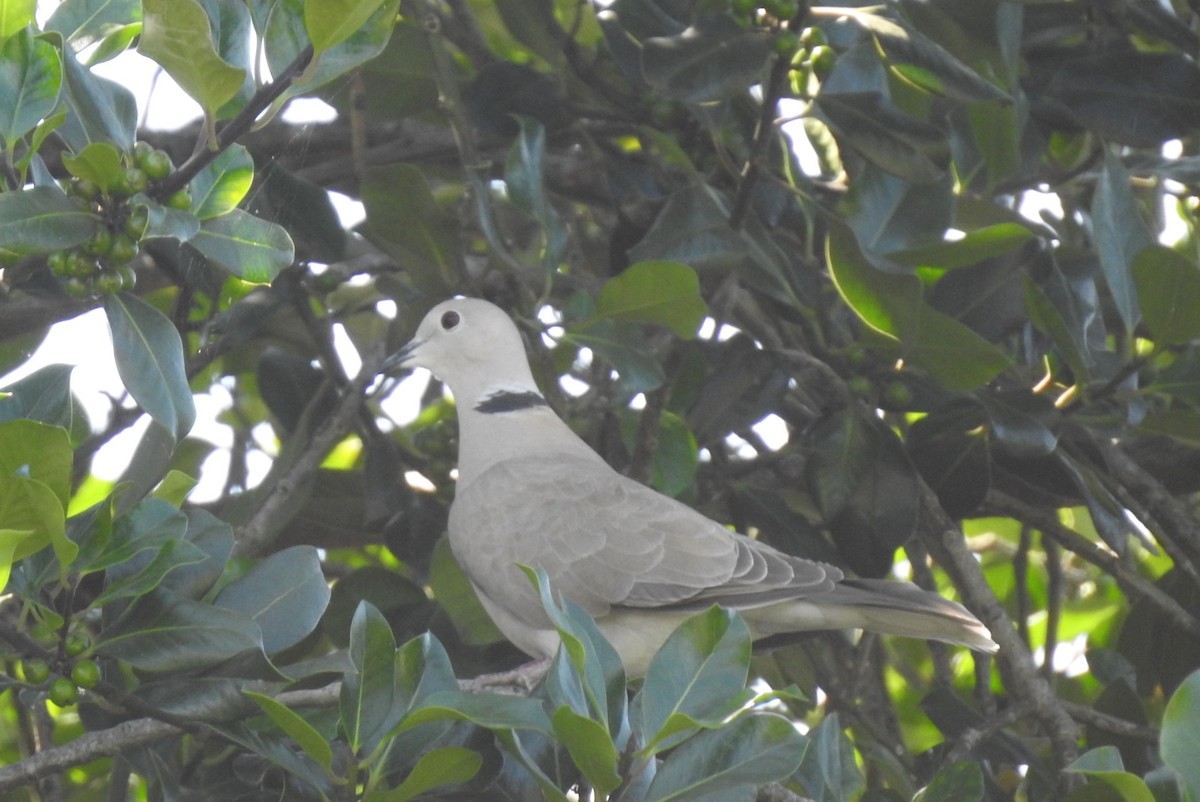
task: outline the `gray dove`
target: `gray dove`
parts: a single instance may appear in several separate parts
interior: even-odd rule
[[[455,398],[460,430],[457,486],[448,521],[449,544],[490,617],[505,636],[531,656],[543,659],[554,655],[560,640],[521,564],[544,569],[554,590],[587,610],[619,654],[629,675],[642,676],[654,654],[680,622],[716,603],[739,611],[756,638],[802,631],[850,628],[960,644],[988,653],[998,650],[986,627],[962,606],[905,582],[846,578],[838,567],[789,555],[750,537],[732,531],[682,503],[616,472],[557,416],[536,386],[518,329],[503,310],[481,299],[458,298],[435,305],[424,318],[412,340],[383,364],[385,374],[408,367],[425,367],[447,385]]]

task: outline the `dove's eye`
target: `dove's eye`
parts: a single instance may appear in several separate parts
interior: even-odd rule
[[[448,331],[452,330],[458,326],[461,320],[459,313],[452,311],[447,311],[442,316],[440,321],[442,329]]]

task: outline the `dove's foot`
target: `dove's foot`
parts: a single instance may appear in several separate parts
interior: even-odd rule
[[[472,693],[487,692],[496,692],[514,695],[528,696],[547,673],[551,662],[549,658],[540,658],[507,671],[481,675],[471,679],[460,681],[460,689]]]

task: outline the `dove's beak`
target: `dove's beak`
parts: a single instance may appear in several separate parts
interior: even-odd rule
[[[415,353],[425,341],[413,339],[386,359],[381,365],[380,372],[384,375],[394,375],[405,368],[414,367],[414,361]]]

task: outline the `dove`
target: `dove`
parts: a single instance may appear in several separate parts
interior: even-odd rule
[[[459,424],[458,477],[448,520],[448,543],[489,616],[504,636],[533,658],[550,658],[558,649],[559,637],[522,565],[544,570],[555,593],[586,609],[618,653],[629,676],[643,676],[651,659],[675,628],[687,618],[716,604],[738,611],[756,639],[809,630],[858,629],[964,645],[984,653],[998,650],[987,628],[961,605],[902,581],[848,578],[835,566],[786,554],[756,539],[731,530],[690,507],[614,470],[553,411],[535,382],[518,328],[504,310],[484,300],[458,297],[435,305],[424,317],[411,341],[383,362],[384,375],[415,367],[427,368],[447,386],[454,397]]]

